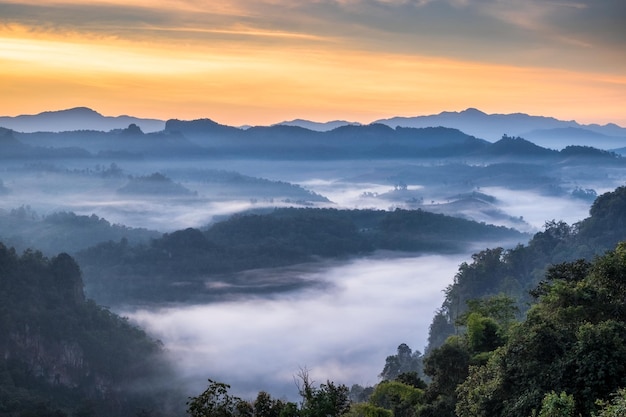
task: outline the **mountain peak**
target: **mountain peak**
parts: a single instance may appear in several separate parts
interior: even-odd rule
[[[47,131],[48,132],[56,132],[82,130],[88,130],[109,131],[115,129],[124,129],[130,124],[135,124],[141,128],[144,132],[153,132],[163,130],[166,122],[154,119],[144,119],[128,116],[115,116],[117,117],[105,116],[90,108],[82,106],[61,110],[43,112],[33,115],[23,115],[12,117],[6,116],[0,117],[0,125],[4,127],[12,129],[18,132],[27,133]]]
[[[101,117],[102,115],[96,111],[90,108],[86,107],[74,107],[74,108],[52,111],[45,111],[40,113],[34,116],[57,116],[55,115],[64,116],[75,116],[80,117],[93,116],[97,116]]]
[[[459,114],[469,115],[474,116],[483,116],[487,115],[487,114],[478,109],[470,107],[465,110],[461,111]]]

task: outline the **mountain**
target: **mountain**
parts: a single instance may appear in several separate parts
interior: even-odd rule
[[[72,257],[64,253],[48,259],[39,252],[28,250],[21,255],[0,243],[0,302],[2,312],[0,328],[0,416],[97,416],[124,417],[153,408],[167,410],[169,400],[179,405],[178,395],[159,383],[175,378],[161,343],[151,338],[141,329],[85,297],[80,269]]]
[[[168,196],[190,197],[197,196],[197,193],[188,189],[180,184],[173,181],[169,178],[159,173],[154,173],[151,175],[131,179],[126,185],[118,189],[117,192],[121,194],[137,195]]]
[[[82,149],[96,155],[104,157],[135,158],[147,155],[157,156],[170,155],[199,155],[208,151],[189,141],[179,133],[163,131],[148,133],[144,133],[138,125],[133,123],[123,128],[106,131],[85,130],[62,132],[45,132],[21,133],[10,131],[19,142],[34,148],[48,149],[48,151],[60,151],[60,148],[71,149]]]
[[[0,117],[0,126],[20,132],[30,133],[33,132],[60,132],[82,130],[109,131],[115,129],[122,129],[132,124],[139,126],[144,132],[154,132],[163,130],[165,127],[165,121],[154,119],[143,119],[125,115],[113,117],[109,116],[105,116],[91,109],[84,107],[78,107],[65,110],[44,112],[34,115],[21,115],[13,117],[5,116]]]
[[[595,124],[587,125],[582,125],[574,121],[563,121],[552,117],[536,116],[521,113],[507,114],[487,114],[472,107],[460,112],[444,112],[434,115],[410,117],[397,117],[379,120],[375,123],[382,123],[394,127],[400,126],[420,128],[425,127],[440,126],[458,129],[468,134],[491,141],[498,140],[503,135],[527,137],[527,133],[535,131],[545,131],[568,128],[583,129],[607,136],[626,137],[626,128],[621,127],[614,124],[608,124],[603,126]],[[601,141],[584,143],[587,145],[607,149],[600,145]]]
[[[36,158],[40,159],[61,158],[87,158],[92,155],[83,149],[72,147],[62,147],[53,149],[51,148],[36,146],[25,144],[16,138],[16,134],[14,131],[0,128],[0,160],[15,159],[29,159]]]
[[[296,120],[286,121],[276,124],[277,125],[295,126],[304,128],[310,130],[322,132],[329,131],[343,126],[350,125],[361,125],[357,122],[351,122],[340,120],[331,121],[325,122],[317,122],[301,119],[294,119]]]
[[[207,119],[189,121],[167,120],[165,133],[180,134],[197,144],[211,150],[215,155],[226,156],[239,156],[253,154],[257,157],[265,158],[324,159],[388,157],[429,157],[454,156],[478,150],[488,145],[486,141],[470,136],[456,129],[444,128],[392,128],[383,124],[355,125],[347,124],[325,132],[311,130],[303,127],[287,125],[259,126],[241,129],[219,124]]]
[[[146,244],[133,245],[109,241],[84,250],[77,254],[89,294],[99,301],[111,306],[126,302],[136,303],[203,302],[246,294],[276,293],[305,287],[313,284],[295,275],[291,277],[271,274],[254,278],[242,273],[248,270],[285,267],[331,259],[345,259],[372,253],[377,250],[420,253],[444,252],[453,253],[466,250],[469,245],[479,242],[525,241],[529,236],[516,230],[428,212],[423,210],[355,210],[282,208],[260,214],[243,213],[212,225],[204,231],[190,228],[169,233]]]
[[[559,152],[541,147],[529,141],[519,137],[511,137],[505,135],[498,141],[489,146],[481,152],[484,155],[488,155],[501,157],[522,158],[531,158],[535,159],[540,158],[546,158],[555,157]]]
[[[523,137],[542,147],[557,149],[562,149],[570,145],[588,146],[592,144],[595,148],[606,149],[612,149],[626,146],[626,135],[620,137],[616,136],[611,136],[594,131],[587,128],[569,127],[545,129],[538,129],[525,133]]]

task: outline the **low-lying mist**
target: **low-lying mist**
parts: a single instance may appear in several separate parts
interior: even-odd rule
[[[307,161],[197,160],[174,159],[170,160],[123,161],[117,163],[90,161],[7,166],[0,177],[5,191],[0,206],[7,211],[27,204],[41,216],[61,211],[70,211],[83,215],[95,214],[113,223],[167,232],[192,227],[201,227],[235,213],[247,210],[286,206],[309,207],[330,207],[350,209],[422,209],[515,228],[525,232],[539,231],[547,219],[563,220],[572,223],[586,217],[591,201],[573,198],[565,192],[548,194],[543,190],[516,186],[503,179],[494,186],[479,187],[470,180],[464,182],[457,166],[445,169],[439,166],[422,166],[406,162],[385,160],[367,161]],[[145,194],[127,191],[133,179],[150,176],[156,173],[163,174],[167,179],[160,193],[151,190]],[[601,192],[624,180],[615,173],[613,180],[595,178],[583,185]],[[477,191],[493,201],[476,201],[465,197]],[[170,192],[177,187],[187,190],[189,194],[177,194]],[[563,189],[572,188],[574,180],[568,177]]]
[[[337,383],[371,385],[376,383],[388,355],[395,354],[398,344],[404,343],[422,352],[427,343],[428,329],[435,311],[441,304],[445,287],[451,283],[460,263],[470,259],[468,255],[389,257],[383,255],[373,258],[330,264],[301,273],[304,278],[327,284],[268,298],[251,298],[201,305],[189,305],[155,309],[140,309],[123,313],[163,341],[169,354],[178,368],[190,394],[195,395],[205,389],[207,378],[229,383],[238,395],[252,399],[258,391],[265,390],[275,396],[296,399],[297,391],[293,377],[305,366],[316,383],[325,383],[327,379]]]

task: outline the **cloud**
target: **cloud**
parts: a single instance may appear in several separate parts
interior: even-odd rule
[[[597,1],[565,1],[457,0],[363,0],[292,2],[281,0],[250,1],[232,0],[215,5],[188,1],[126,2],[116,1],[72,2],[0,2],[0,20],[6,24],[24,24],[37,31],[45,30],[90,32],[122,39],[148,39],[155,36],[161,41],[224,42],[240,41],[251,42],[336,42],[344,48],[360,48],[393,51],[398,53],[443,55],[464,59],[471,58],[522,64],[548,63],[556,67],[573,65],[592,67],[591,63],[576,58],[576,54],[600,58],[594,65],[608,66],[625,60],[620,52],[625,33],[622,22],[626,12],[625,2],[619,0]],[[614,57],[606,56],[608,51],[616,52]],[[551,52],[537,54],[538,49]]]
[[[191,385],[190,390],[200,392],[208,377],[232,384],[234,390],[251,399],[259,390],[267,390],[277,397],[284,395],[293,398],[297,394],[292,380],[301,367],[308,367],[315,382],[322,383],[329,379],[339,383],[369,385],[376,383],[387,356],[394,354],[399,343],[407,343],[415,350],[422,350],[427,342],[428,328],[435,311],[441,304],[444,295],[442,291],[452,280],[459,264],[469,255],[425,256],[410,258],[392,258],[364,259],[348,263],[330,265],[320,269],[291,272],[311,280],[325,282],[326,286],[267,299],[261,298],[157,310],[141,310],[125,314],[161,339]]]

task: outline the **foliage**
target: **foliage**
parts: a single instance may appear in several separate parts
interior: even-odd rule
[[[396,379],[401,375],[413,372],[419,375],[423,374],[423,369],[421,353],[419,351],[413,352],[409,346],[403,343],[398,346],[396,355],[388,356],[383,370],[379,376],[384,381],[388,381]]]
[[[561,272],[553,268],[551,273],[556,274],[569,273],[572,280],[585,275],[588,264],[595,257],[614,247],[622,240],[626,239],[626,185],[597,197],[590,210],[590,216],[578,223],[570,225],[562,221],[551,220],[545,223],[544,230],[535,234],[527,245],[519,245],[515,248],[506,250],[499,248],[486,249],[472,256],[472,262],[461,264],[452,284],[446,288],[446,296],[441,308],[434,317],[429,334],[429,344],[426,349],[427,352],[443,343],[448,335],[453,334],[456,322],[467,310],[467,301],[475,299],[481,299],[502,293],[516,300],[521,314],[525,313],[532,299],[529,295],[538,296],[543,290],[543,281],[546,273],[551,265],[563,264],[568,266]],[[576,268],[572,268],[571,262],[576,262]]]
[[[19,252],[35,247],[47,256],[53,256],[60,252],[73,254],[88,247],[109,241],[124,241],[131,244],[145,243],[162,235],[158,232],[139,228],[132,228],[117,224],[112,224],[108,221],[95,215],[78,215],[72,212],[57,212],[44,216],[40,216],[28,206],[21,206],[4,214],[0,209],[0,239],[8,246],[15,247]]]
[[[537,292],[538,302],[529,310],[526,321],[510,328],[507,342],[492,355],[485,364],[470,369],[469,376],[457,389],[459,399],[456,408],[459,416],[511,417],[530,415],[533,410],[540,410],[539,416],[570,416],[589,415],[597,410],[597,400],[607,401],[613,392],[626,385],[626,311],[623,304],[626,299],[626,287],[623,283],[626,275],[626,243],[620,243],[615,249],[589,263],[581,261],[558,265],[549,271]],[[558,395],[552,391],[564,393]]]
[[[331,381],[316,387],[309,378],[307,370],[303,370],[299,375],[300,379],[299,389],[302,400],[300,406],[292,402],[285,402],[272,398],[268,393],[261,391],[253,403],[229,394],[230,385],[209,379],[209,384],[206,390],[198,396],[190,397],[187,403],[187,413],[192,417],[337,417],[345,415],[351,411],[348,395],[349,389],[344,385],[337,385]],[[370,408],[365,415],[369,417],[391,417],[379,411]],[[361,415],[353,413],[348,415]]]
[[[344,385],[337,385],[331,381],[316,387],[310,379],[307,369],[303,369],[299,374],[300,381],[299,388],[299,392],[302,398],[302,403],[299,415],[301,417],[326,417],[330,416],[335,417],[341,416],[349,412],[350,408],[349,389]]]
[[[381,407],[378,407],[369,403],[361,403],[353,404],[349,412],[344,415],[347,417],[393,417],[392,411]]]
[[[542,401],[541,409],[537,417],[575,417],[574,412],[575,405],[573,396],[569,395],[564,392],[557,394],[553,391],[545,395]]]
[[[153,301],[157,302],[203,300],[223,296],[225,291],[258,291],[259,284],[250,289],[247,282],[238,282],[235,274],[230,273],[260,268],[274,268],[315,261],[321,258],[343,258],[368,253],[379,249],[421,251],[443,250],[448,251],[460,250],[466,243],[475,239],[493,239],[522,236],[516,231],[422,211],[397,210],[393,212],[369,210],[297,209],[290,208],[263,214],[242,214],[214,224],[205,231],[190,228],[166,234],[148,244],[132,245],[127,241],[102,243],[79,253],[77,257],[84,271],[87,292],[101,302],[113,305],[122,302]],[[263,282],[266,291],[290,290],[307,284],[299,280],[289,281]],[[214,279],[224,280],[227,273],[235,285],[207,291],[205,281]]]
[[[601,400],[597,401],[597,406],[600,407],[598,414],[593,414],[594,417],[623,417],[626,413],[626,389],[622,388],[612,395],[610,400]]]
[[[77,412],[87,403],[92,404],[92,411],[112,416],[125,415],[136,409],[159,405],[164,411],[167,400],[176,401],[176,389],[164,391],[158,385],[161,378],[171,378],[172,374],[162,354],[162,346],[126,320],[84,298],[80,269],[72,257],[63,253],[51,258],[44,257],[40,252],[27,251],[20,255],[0,243],[0,345],[3,355],[0,359],[0,416],[6,416],[31,412],[39,415]],[[140,392],[133,389],[133,385],[142,385]]]
[[[415,417],[418,406],[423,404],[424,390],[398,381],[383,381],[376,386],[371,396],[369,401],[373,406],[383,408],[391,411],[394,417]]]
[[[228,394],[230,386],[226,384],[214,381],[209,378],[209,385],[205,391],[196,397],[191,397],[187,403],[187,412],[192,417],[226,417],[245,416],[246,414],[241,412],[246,409],[242,406],[243,402],[241,398]]]

